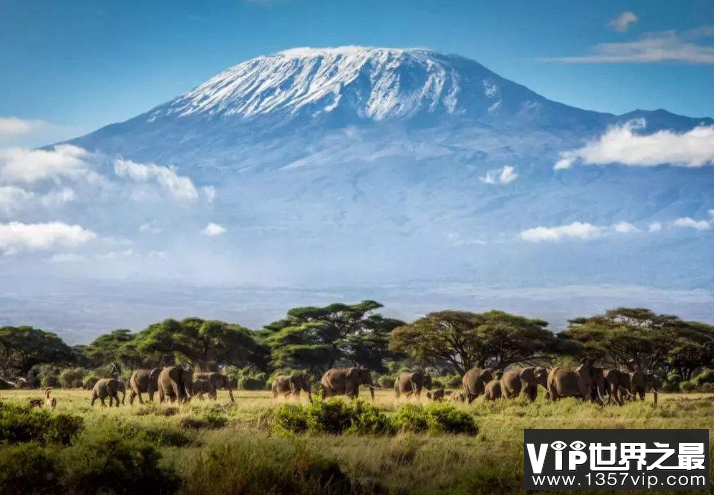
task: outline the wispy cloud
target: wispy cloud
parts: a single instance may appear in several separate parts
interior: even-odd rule
[[[447,234],[447,238],[450,244],[456,246],[466,246],[485,245],[488,243],[480,239],[474,238],[465,238],[460,234],[456,232],[451,232]]]
[[[520,238],[525,241],[538,243],[543,242],[557,242],[565,240],[590,240],[612,235],[618,235],[635,233],[641,231],[638,227],[631,223],[623,221],[607,226],[598,226],[590,223],[577,221],[570,224],[561,226],[551,227],[540,226],[522,231],[520,234]]]
[[[168,192],[176,201],[195,201],[198,197],[198,193],[193,183],[190,178],[178,175],[175,169],[171,167],[162,166],[151,163],[147,164],[137,163],[130,160],[118,159],[114,161],[114,170],[117,176],[121,177],[125,177],[137,182],[144,182],[155,181],[160,187]]]
[[[71,145],[57,145],[53,149],[47,150],[16,148],[0,149],[0,180],[9,183],[33,183],[49,179],[64,178],[78,179],[84,177],[93,177],[97,175],[89,170],[89,162],[93,155],[85,149]]]
[[[0,250],[8,254],[26,250],[44,250],[59,246],[73,246],[86,243],[96,238],[96,234],[78,225],[70,225],[58,222],[26,224],[18,222],[0,224]]]
[[[162,230],[156,223],[152,221],[148,221],[140,225],[139,230],[141,232],[153,234],[158,234],[162,232]]]
[[[585,55],[546,58],[544,61],[566,63],[604,63],[608,64],[629,63],[649,63],[672,62],[707,65],[714,64],[714,46],[702,43],[702,39],[707,37],[711,27],[707,26],[679,33],[675,30],[645,33],[637,40],[626,42],[603,43],[597,44]]]
[[[4,117],[0,116],[0,136],[11,136],[25,134],[39,130],[47,126],[45,122],[38,120],[28,120],[15,117]]]
[[[685,217],[679,218],[674,222],[674,226],[679,227],[691,228],[702,231],[707,230],[714,228],[714,209],[707,211],[711,218],[703,220],[696,220],[690,217]]]
[[[214,186],[205,186],[201,188],[201,190],[208,203],[212,203],[215,201],[216,195],[216,190]]]
[[[202,230],[201,234],[208,236],[219,236],[225,233],[226,229],[222,226],[218,224],[214,223],[209,223],[206,228]]]
[[[506,185],[516,180],[520,176],[515,172],[515,168],[511,166],[504,166],[503,168],[489,171],[487,173],[484,177],[480,177],[479,180],[484,183],[494,185]]]
[[[662,230],[663,226],[661,222],[651,222],[648,227],[648,231],[652,233],[660,232]]]
[[[619,32],[626,32],[630,25],[635,23],[639,20],[635,12],[627,11],[622,13],[618,16],[608,22],[608,26],[615,30]]]
[[[39,204],[45,207],[62,205],[69,202],[76,200],[76,194],[72,189],[67,187],[60,189],[52,190],[45,194],[38,194],[20,187],[14,186],[0,186],[0,211],[6,214]]]
[[[714,126],[701,126],[680,134],[666,130],[647,135],[636,133],[645,127],[644,120],[635,120],[620,126],[611,127],[596,140],[590,142],[578,150],[560,152],[561,159],[555,164],[554,169],[567,169],[577,162],[588,164],[606,164],[617,163],[630,166],[655,166],[665,164],[688,167],[699,167],[714,164]]]

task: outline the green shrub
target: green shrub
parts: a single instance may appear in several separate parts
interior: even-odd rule
[[[66,369],[61,372],[59,376],[59,380],[60,384],[63,388],[77,388],[78,384],[81,388],[85,375],[87,374],[87,370],[80,368],[76,368],[72,369]]]
[[[63,484],[67,492],[86,494],[106,494],[147,493],[168,494],[173,493],[178,489],[179,479],[172,470],[160,465],[160,454],[153,445],[143,438],[123,435],[114,428],[100,428],[89,433],[85,431],[74,445],[63,450],[60,455],[64,467]]]
[[[93,372],[90,372],[84,377],[83,382],[83,387],[88,390],[93,388],[97,381],[99,381],[100,377],[97,373]]]
[[[383,388],[387,389],[391,389],[393,388],[396,381],[396,377],[392,375],[381,375],[378,379],[378,384]]]
[[[0,402],[0,442],[16,443],[36,441],[42,444],[55,443],[68,444],[73,437],[82,429],[83,421],[82,417],[65,414],[53,414],[48,411],[39,409],[32,409],[27,406],[8,404]]]
[[[241,376],[237,382],[237,388],[240,390],[266,390],[266,382],[264,373],[256,376]]]
[[[31,442],[18,445],[0,446],[0,493],[7,494],[38,494],[63,493],[59,486],[60,476],[60,470],[54,456],[47,450],[35,442]]]
[[[224,427],[228,422],[228,418],[219,411],[213,408],[209,408],[200,412],[200,413],[183,417],[179,421],[180,426],[184,428],[197,429],[215,429]]]
[[[273,428],[279,433],[289,432],[299,434],[308,431],[307,411],[301,405],[295,404],[284,403],[275,410],[272,416],[272,420]]]
[[[360,400],[353,403],[354,413],[352,416],[352,424],[345,432],[359,435],[390,435],[394,433],[396,428],[385,412],[372,404]]]
[[[694,379],[698,384],[714,384],[714,370],[707,369],[697,375]]]
[[[697,383],[692,380],[688,380],[690,381],[684,381],[679,384],[680,388],[681,391],[687,393],[694,392],[698,387]]]
[[[394,419],[394,426],[398,431],[405,432],[419,433],[428,432],[437,434],[442,433],[476,435],[477,429],[475,419],[470,413],[463,411],[450,404],[442,403],[435,403],[425,407],[420,405],[408,404],[402,405],[397,412]]]
[[[474,417],[469,413],[448,404],[435,403],[430,405],[426,408],[429,427],[429,431],[433,433],[465,434],[474,436],[477,432],[477,426]]]
[[[309,431],[315,433],[341,434],[351,426],[356,412],[351,404],[336,398],[325,401],[315,401],[307,406],[307,422]]]
[[[47,374],[42,377],[40,384],[44,388],[55,388],[60,386],[59,376],[55,374]]]
[[[403,404],[398,410],[394,418],[394,426],[398,431],[405,432],[419,433],[426,432],[429,427],[429,421],[425,410],[421,405],[407,404]]]
[[[670,373],[666,378],[664,382],[662,387],[663,391],[675,393],[680,391],[680,385],[682,381],[681,376],[676,373]]]

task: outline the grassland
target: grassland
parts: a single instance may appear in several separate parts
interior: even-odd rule
[[[705,428],[714,429],[714,397],[710,395],[689,395],[660,394],[660,404],[653,406],[651,397],[644,403],[631,403],[621,407],[600,407],[594,404],[583,404],[571,399],[550,403],[540,397],[533,405],[520,400],[484,404],[480,398],[473,405],[457,404],[460,408],[475,415],[479,431],[476,436],[456,435],[400,434],[392,436],[277,435],[271,427],[271,414],[284,399],[274,400],[269,392],[237,391],[235,404],[230,404],[226,392],[220,393],[218,401],[196,401],[182,407],[155,404],[126,406],[115,408],[90,407],[90,392],[56,390],[57,411],[77,414],[85,419],[85,434],[113,429],[128,435],[142,434],[159,449],[162,465],[173,469],[180,476],[180,492],[185,494],[288,493],[308,493],[317,490],[302,473],[314,472],[315,459],[325,459],[324,470],[329,473],[329,465],[333,460],[349,480],[349,491],[359,493],[430,494],[485,494],[522,492],[523,452],[523,430],[529,428]],[[40,391],[2,391],[0,401],[23,403],[41,396]],[[388,391],[378,391],[375,404],[392,413],[399,405]]]

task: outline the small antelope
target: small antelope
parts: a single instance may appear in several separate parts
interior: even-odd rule
[[[30,407],[42,407],[43,403],[43,399],[30,399],[29,402]]]
[[[45,407],[51,409],[49,410],[54,410],[57,404],[56,398],[50,396],[51,392],[51,388],[50,390],[49,388],[45,390],[45,394],[44,405]]]

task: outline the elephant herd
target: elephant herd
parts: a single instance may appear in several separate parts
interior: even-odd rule
[[[544,389],[546,399],[553,401],[566,397],[574,397],[589,401],[622,405],[625,400],[644,399],[646,392],[653,392],[655,405],[661,382],[653,374],[640,371],[629,373],[614,369],[605,369],[595,366],[593,359],[584,359],[578,367],[555,367],[549,370],[543,367],[528,367],[505,370],[499,377],[493,369],[475,367],[467,371],[462,378],[462,390],[455,392],[432,388],[432,377],[420,371],[401,373],[394,382],[395,398],[419,398],[425,388],[429,399],[472,403],[480,394],[488,401],[525,396],[530,402],[536,399],[539,385]],[[195,397],[202,400],[205,395],[215,400],[219,388],[226,388],[233,403],[234,398],[228,376],[217,372],[193,372],[178,365],[165,368],[135,370],[130,379],[130,405],[138,397],[139,403],[144,404],[142,394],[146,393],[151,402],[157,392],[159,402],[166,401],[184,403]],[[367,385],[373,401],[375,386],[369,369],[357,366],[348,368],[331,368],[322,375],[320,383],[323,398],[344,395],[353,399],[359,397],[360,386]],[[277,376],[271,384],[272,396],[297,396],[304,390],[312,402],[312,388],[308,377],[299,371],[288,375]],[[107,397],[111,406],[120,404],[119,393],[122,393],[121,404],[125,404],[126,388],[123,382],[114,377],[97,381],[92,391],[92,405],[99,399],[104,406]]]
[[[572,397],[604,404],[612,404],[623,405],[625,400],[644,399],[646,392],[653,392],[655,405],[662,382],[653,374],[642,371],[626,372],[615,369],[606,369],[595,366],[593,359],[584,359],[579,366],[575,368],[558,366],[549,370],[542,367],[531,367],[507,370],[498,378],[494,378],[494,369],[471,368],[463,377],[463,392],[451,396],[452,400],[468,401],[470,403],[482,393],[488,401],[513,398],[523,395],[530,401],[536,400],[538,385],[545,390],[546,400],[555,401],[561,398]]]
[[[150,401],[154,400],[154,396],[157,392],[159,402],[166,401],[184,403],[194,397],[202,400],[205,395],[213,399],[217,399],[217,389],[226,388],[233,403],[234,398],[229,380],[227,376],[217,372],[195,372],[179,366],[172,366],[167,368],[140,369],[133,372],[129,381],[130,391],[129,401],[131,405],[138,396],[139,403],[144,404],[142,394],[146,393]],[[105,406],[105,399],[109,397],[109,406],[120,404],[119,393],[122,393],[121,404],[125,405],[126,387],[123,381],[113,378],[106,378],[98,381],[94,386],[92,392],[92,407],[98,399]]]

